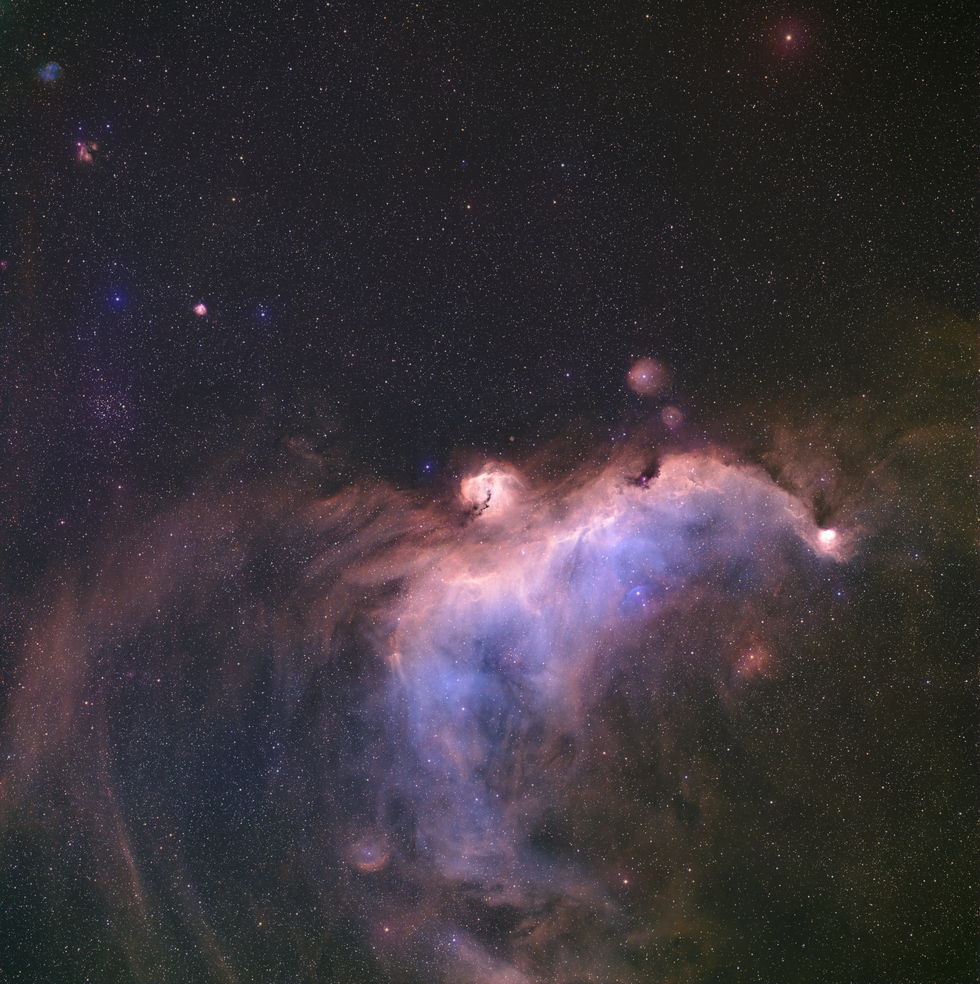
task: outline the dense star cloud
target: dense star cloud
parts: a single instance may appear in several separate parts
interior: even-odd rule
[[[977,976],[978,718],[976,686],[977,290],[972,13],[834,8],[368,4],[57,5],[0,5],[8,163],[0,236],[4,329],[0,386],[0,976],[3,980],[477,982],[964,981]]]

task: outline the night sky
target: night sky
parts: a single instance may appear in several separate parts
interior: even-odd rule
[[[94,3],[0,0],[2,184],[0,228],[0,979],[14,981],[307,981],[480,984],[796,981],[971,981],[979,975],[977,651],[978,32],[974,5],[390,3]]]

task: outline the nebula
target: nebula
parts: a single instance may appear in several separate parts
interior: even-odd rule
[[[859,728],[870,674],[882,689],[895,632],[882,644],[879,604],[908,575],[924,585],[926,558],[966,551],[958,501],[918,506],[936,459],[965,474],[963,431],[914,427],[855,469],[811,436],[805,452],[781,431],[765,453],[751,454],[702,438],[656,446],[647,429],[614,452],[598,448],[576,460],[483,458],[441,492],[407,491],[371,477],[340,486],[330,463],[291,440],[267,469],[232,454],[178,501],[121,525],[104,551],[54,572],[28,610],[4,709],[0,814],[6,830],[45,830],[56,855],[74,859],[87,895],[105,912],[118,948],[98,958],[125,979],[441,980],[459,982],[706,980],[780,939],[785,966],[806,977],[806,942],[836,932],[833,913],[853,902],[865,877],[849,869],[871,816],[888,828],[887,806],[866,813],[860,797],[875,796],[882,738]],[[941,611],[912,610],[897,632],[922,633]],[[798,921],[797,946],[785,957],[787,927]],[[929,679],[952,679],[954,659]]]

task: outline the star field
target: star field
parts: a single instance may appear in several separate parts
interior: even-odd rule
[[[210,3],[61,5],[0,3],[5,163],[0,232],[3,337],[0,382],[0,976],[3,980],[477,982],[965,981],[977,976],[976,440],[977,276],[975,17],[963,3],[937,8],[673,4]]]

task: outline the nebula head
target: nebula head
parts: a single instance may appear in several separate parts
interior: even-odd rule
[[[500,462],[490,462],[478,474],[467,476],[461,481],[460,498],[466,509],[476,516],[496,519],[508,514],[520,501],[524,483],[519,472],[511,466]]]

